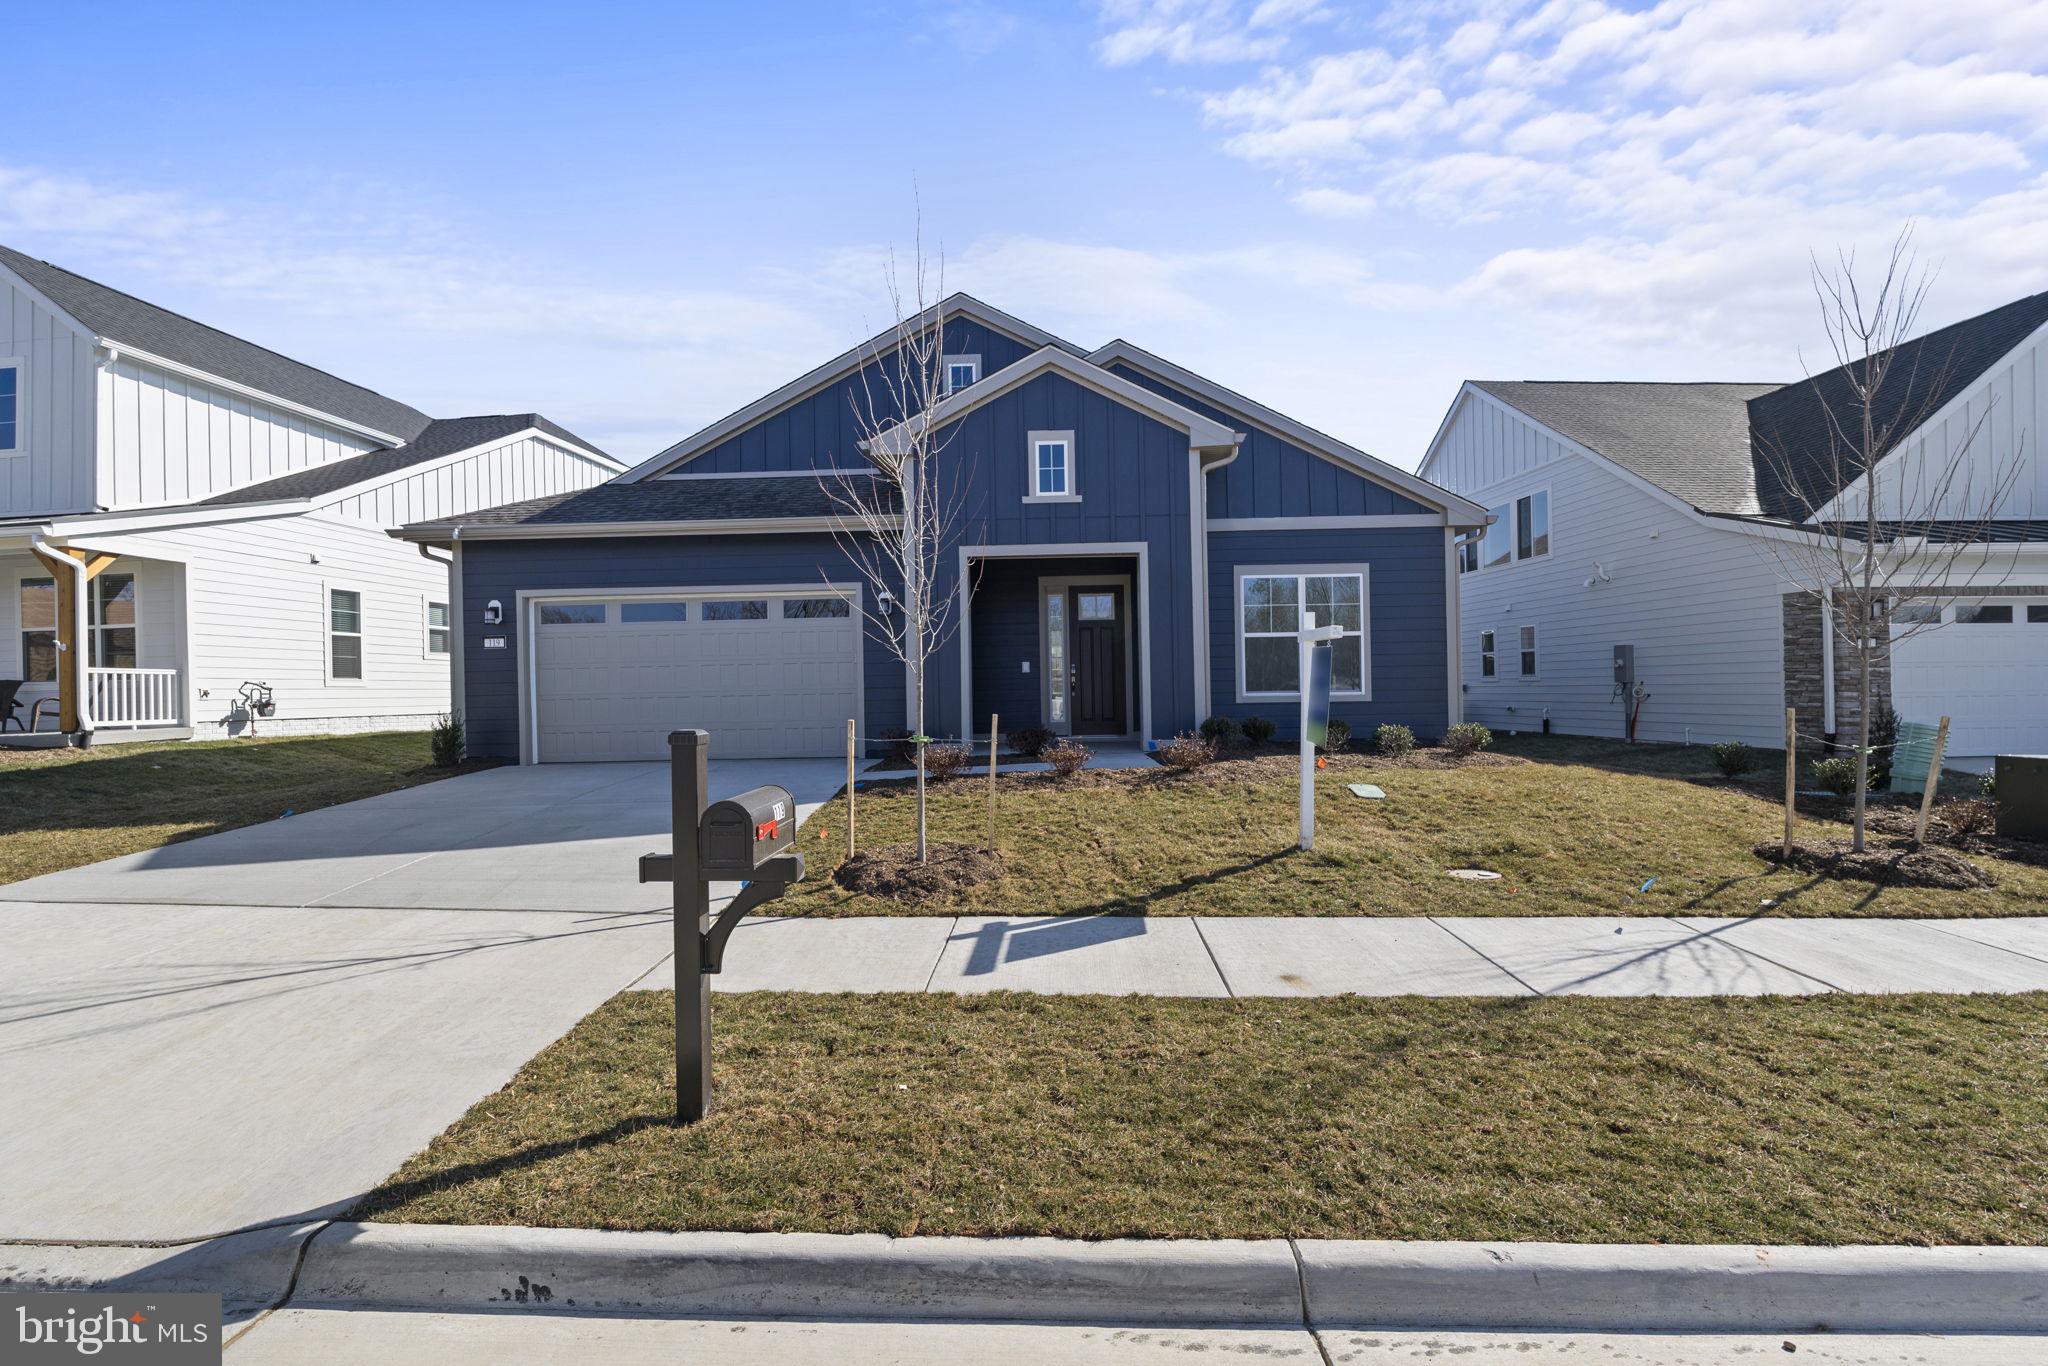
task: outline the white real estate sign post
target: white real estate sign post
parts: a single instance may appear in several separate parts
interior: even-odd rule
[[[1317,627],[1314,613],[1304,613],[1298,634],[1300,701],[1299,734],[1300,742],[1299,850],[1312,851],[1314,839],[1314,796],[1315,746],[1327,736],[1332,669],[1332,649],[1329,643],[1343,633],[1339,626]]]

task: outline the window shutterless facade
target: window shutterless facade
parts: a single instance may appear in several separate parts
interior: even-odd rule
[[[1241,699],[1299,695],[1299,633],[1305,612],[1313,615],[1318,625],[1340,627],[1345,634],[1332,642],[1332,696],[1356,700],[1369,699],[1370,655],[1367,585],[1368,573],[1364,566],[1314,566],[1301,568],[1243,569],[1238,576],[1237,615],[1239,668],[1238,691]]]
[[[1026,501],[1077,501],[1079,496],[1076,470],[1074,433],[1070,431],[1035,431],[1028,434],[1027,453]]]
[[[136,581],[132,574],[102,573],[88,583],[88,665],[94,668],[138,668]],[[44,577],[21,579],[18,599],[21,640],[21,679],[30,682],[56,681],[57,588],[54,579]]]
[[[362,596],[357,590],[331,588],[327,590],[328,624],[328,676],[330,682],[361,682],[364,678],[364,646]]]
[[[21,358],[0,358],[0,457],[26,454],[26,439],[25,366]]]
[[[945,393],[951,394],[969,387],[981,378],[981,359],[980,355],[952,354],[942,358]]]

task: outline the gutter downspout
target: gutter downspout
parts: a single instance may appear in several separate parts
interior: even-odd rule
[[[59,639],[60,669],[68,663],[74,678],[75,732],[83,748],[89,746],[94,727],[90,712],[86,644],[88,640],[88,595],[90,591],[86,565],[75,557],[51,547],[40,533],[31,533],[30,546],[37,558],[53,568],[61,566],[71,575],[73,582],[72,644],[68,647]],[[69,660],[62,658],[67,652]]]

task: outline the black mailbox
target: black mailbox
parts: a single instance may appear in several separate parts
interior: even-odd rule
[[[782,786],[766,785],[709,806],[702,817],[699,833],[700,874],[708,879],[751,880],[765,863],[793,847],[796,827],[796,808],[790,793]]]

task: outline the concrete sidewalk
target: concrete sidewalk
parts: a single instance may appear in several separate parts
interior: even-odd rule
[[[1463,918],[886,917],[846,919],[751,918],[736,929],[715,987],[722,991],[976,992],[1010,990],[1054,994],[1135,994],[1200,997],[1379,996],[1673,996],[2048,990],[2048,920],[1696,919],[1589,917]],[[673,987],[672,964],[665,962],[634,985],[644,990]]]

